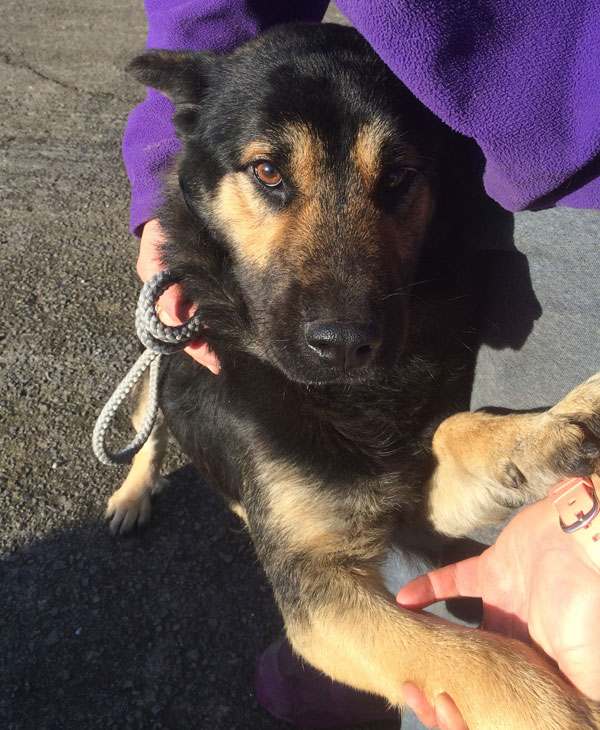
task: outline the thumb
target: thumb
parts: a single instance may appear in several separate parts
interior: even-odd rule
[[[406,584],[398,593],[396,599],[399,604],[406,608],[417,610],[443,600],[459,597],[481,597],[478,573],[479,555],[430,572],[415,579]]]

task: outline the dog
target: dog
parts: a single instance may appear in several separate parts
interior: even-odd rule
[[[168,235],[161,256],[203,318],[207,342],[222,364],[217,378],[182,353],[169,358],[161,382],[163,421],[137,456],[124,484],[110,499],[108,513],[117,532],[149,518],[150,495],[159,480],[168,426],[192,461],[247,526],[283,616],[289,641],[300,656],[336,680],[381,696],[400,708],[404,681],[416,682],[430,699],[443,690],[451,694],[471,730],[570,730],[600,727],[600,707],[576,692],[541,655],[518,641],[441,624],[425,614],[400,609],[384,585],[381,568],[390,545],[400,540],[409,552],[435,545],[440,535],[456,537],[507,516],[510,509],[539,498],[564,476],[591,474],[598,465],[600,377],[591,378],[549,411],[529,413],[468,412],[482,276],[480,257],[462,248],[479,210],[483,220],[503,214],[481,191],[475,150],[424,109],[354,30],[337,25],[278,26],[228,54],[149,51],[135,58],[128,68],[135,78],[167,95],[175,104],[174,122],[183,146],[157,217]]]

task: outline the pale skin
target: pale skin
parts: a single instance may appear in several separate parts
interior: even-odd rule
[[[157,220],[153,219],[145,222],[140,242],[139,254],[137,264],[137,272],[141,280],[145,282],[164,267],[160,260],[160,247],[164,240],[164,231]],[[189,318],[192,310],[192,305],[184,299],[179,285],[173,285],[158,299],[157,308],[161,320],[169,326],[178,325]],[[186,348],[185,352],[216,375],[220,372],[220,365],[217,357],[201,339]]]
[[[550,499],[546,498],[531,505],[517,515],[502,532],[495,543],[479,556],[433,571],[412,581],[402,588],[397,597],[398,602],[406,608],[420,609],[442,600],[455,597],[481,597],[484,605],[484,628],[534,644],[555,661],[562,672],[579,690],[594,700],[600,700],[600,627],[595,619],[600,609],[600,574],[578,542],[560,529],[558,518]],[[437,696],[434,708],[415,685],[405,685],[404,690],[407,701],[425,725],[443,730],[468,730],[453,702],[447,695]]]
[[[484,628],[535,644],[556,661],[563,674],[581,691],[592,699],[600,700],[600,625],[594,618],[600,610],[600,574],[576,541],[560,530],[557,515],[548,498],[531,505],[516,516],[502,532],[496,543],[477,557],[433,571],[410,582],[399,593],[396,600],[405,607],[417,610],[442,600],[455,597],[481,597],[484,605]],[[404,697],[424,725],[442,730],[468,730],[455,704],[446,693],[439,694],[431,705],[416,685],[408,683],[403,686]],[[137,265],[138,274],[143,282],[163,268],[158,254],[165,235],[157,220],[150,220],[144,226]],[[176,325],[189,318],[193,306],[184,299],[180,288],[174,284],[158,301],[159,316],[165,324]],[[184,349],[192,358],[216,375],[220,372],[220,364],[216,356],[202,340]]]

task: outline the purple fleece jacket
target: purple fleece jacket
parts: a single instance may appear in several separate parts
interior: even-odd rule
[[[600,209],[600,0],[368,0],[338,0],[338,7],[414,94],[452,128],[475,139],[487,157],[484,179],[488,193],[508,210],[539,209],[556,205]],[[272,25],[295,20],[320,21],[327,7],[328,0],[144,0],[149,21],[148,48],[228,50]],[[123,141],[124,158],[132,186],[131,231],[139,235],[143,222],[151,218],[161,198],[161,174],[179,148],[171,122],[172,104],[161,95],[150,89],[146,100],[131,112]]]

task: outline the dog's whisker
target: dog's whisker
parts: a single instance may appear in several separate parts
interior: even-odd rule
[[[403,294],[410,297],[410,293],[405,293],[405,290],[413,288],[422,284],[431,283],[433,279],[428,280],[423,280],[406,284],[400,287],[393,292],[381,298],[380,301],[384,301],[388,298]]]
[[[474,354],[475,354],[475,350],[468,345],[459,338],[457,337],[455,337],[456,341],[457,341],[470,352]]]
[[[404,292],[396,292],[387,295],[380,300],[380,301],[384,301],[391,298],[399,296],[410,297],[411,295],[410,293]]]
[[[448,303],[456,301],[459,301],[468,298],[468,295],[457,295],[457,296],[445,299],[439,301],[443,303]]]

